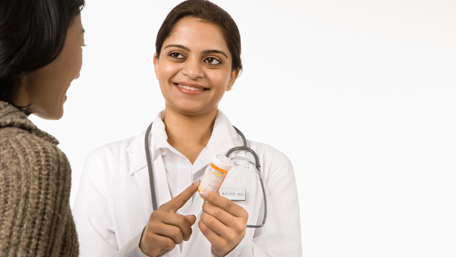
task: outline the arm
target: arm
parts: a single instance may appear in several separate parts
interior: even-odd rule
[[[71,171],[67,158],[55,145],[38,138],[29,136],[29,133],[10,137],[0,145],[0,256],[78,256],[78,242],[69,204],[69,197],[71,185]]]
[[[268,214],[266,223],[264,227],[256,230],[253,241],[254,246],[253,248],[254,256],[282,256],[297,257],[302,256],[301,235],[300,213],[296,181],[293,168],[289,159],[280,153],[283,157],[278,165],[272,165],[272,167],[265,176],[264,180],[268,204]]]
[[[119,250],[109,207],[107,189],[105,185],[106,181],[106,177],[103,170],[97,164],[97,156],[90,154],[87,158],[83,168],[80,183],[73,210],[81,247],[81,257],[92,256],[135,256],[142,257],[146,256],[138,248],[141,231],[138,231],[138,236],[134,237],[124,246]]]

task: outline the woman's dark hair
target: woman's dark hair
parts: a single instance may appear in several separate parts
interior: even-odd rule
[[[172,9],[165,19],[159,30],[156,40],[156,50],[157,58],[159,58],[163,43],[170,35],[176,23],[181,19],[185,17],[191,16],[216,25],[221,29],[223,35],[233,59],[232,64],[232,70],[238,69],[242,71],[241,50],[241,45],[240,34],[237,25],[229,14],[224,10],[212,2],[205,0],[186,0]]]
[[[67,31],[74,17],[78,15],[84,5],[84,0],[0,0],[0,101],[4,101],[14,105],[12,101],[18,91],[20,84],[20,79],[24,76],[51,63],[60,53],[64,45]],[[15,106],[19,108],[25,107]]]

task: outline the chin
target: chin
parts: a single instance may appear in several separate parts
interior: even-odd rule
[[[196,108],[192,109],[186,108],[188,109],[181,109],[180,112],[185,115],[191,117],[196,117],[206,115],[212,113],[213,113],[214,109],[210,108]]]
[[[61,110],[50,112],[33,112],[33,114],[43,119],[50,120],[58,120],[62,118],[64,113],[62,108]]]

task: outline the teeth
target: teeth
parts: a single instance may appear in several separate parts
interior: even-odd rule
[[[177,86],[188,90],[197,91],[202,91],[205,89],[201,88],[196,88],[182,85],[178,84],[177,85]]]

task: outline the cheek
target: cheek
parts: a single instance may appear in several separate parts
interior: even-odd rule
[[[82,49],[78,48],[80,49],[75,49],[62,54],[62,55],[58,57],[60,58],[56,64],[54,68],[59,70],[61,75],[62,81],[60,82],[66,85],[78,77],[80,73],[82,66]]]
[[[225,72],[223,72],[216,75],[217,76],[212,76],[212,80],[215,85],[217,85],[218,88],[223,89],[224,92],[227,89],[229,80],[229,74]]]
[[[82,66],[83,58],[83,51],[80,45],[71,45],[71,49],[70,47],[67,52],[62,52],[62,58],[61,62],[66,63],[69,65],[68,69],[73,75],[75,74],[79,74],[80,71]]]
[[[156,75],[158,80],[163,82],[171,80],[178,72],[179,70],[179,66],[173,65],[168,65],[164,64],[159,66],[158,71]]]
[[[178,70],[176,66],[170,65],[165,65],[164,69],[163,67],[163,72],[162,72],[166,78],[167,75],[168,76],[170,76],[174,74]]]
[[[82,67],[83,59],[82,49],[75,55],[74,62],[74,67],[73,69],[77,76],[79,74]]]

